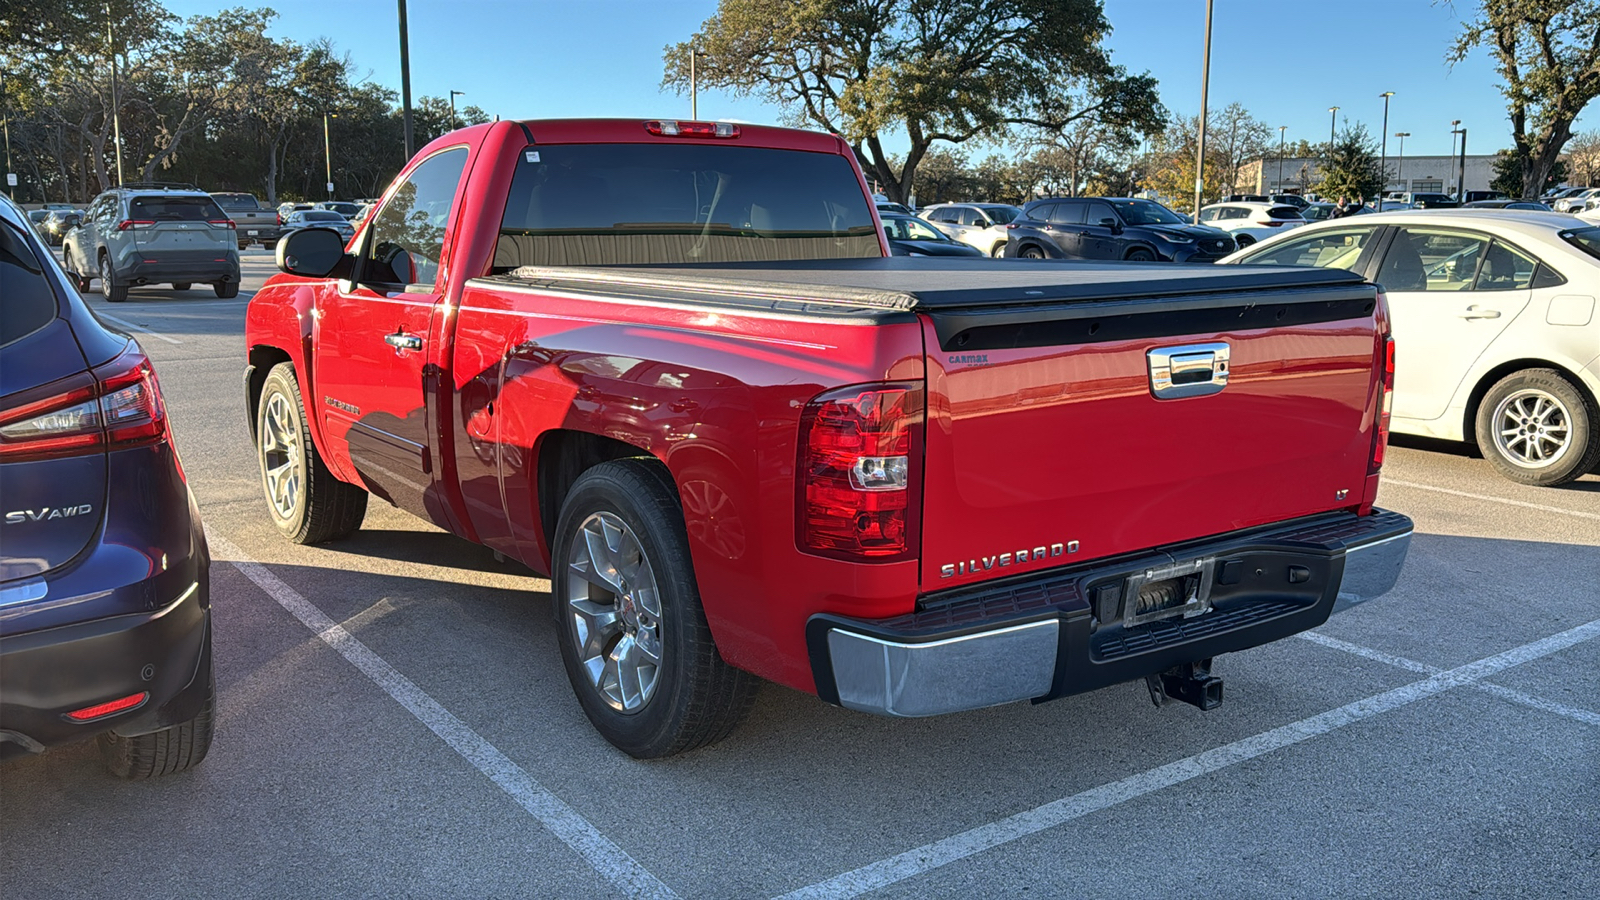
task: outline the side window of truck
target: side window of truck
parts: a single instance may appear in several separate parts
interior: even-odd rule
[[[453,148],[436,154],[418,165],[377,213],[373,221],[363,276],[364,281],[403,285],[433,285],[436,281],[445,232],[468,153],[467,148]]]

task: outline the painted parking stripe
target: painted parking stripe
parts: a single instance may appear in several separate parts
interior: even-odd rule
[[[184,343],[182,341],[165,335],[94,309],[96,317],[123,327],[130,330],[150,335],[158,339],[175,345]]]
[[[207,538],[216,555],[230,563],[437,735],[604,877],[629,897],[677,898],[674,892],[565,803],[552,794],[505,755],[292,588],[229,541],[208,529]]]
[[[1599,619],[1560,633],[1316,715],[1109,784],[1103,785],[881,860],[786,894],[782,899],[854,897],[917,876],[943,866],[1060,825],[1328,733],[1458,687],[1469,685],[1499,672],[1600,637]]]
[[[1472,685],[1473,689],[1490,694],[1510,702],[1559,715],[1592,725],[1600,726],[1600,713],[1567,705],[1541,697],[1491,683],[1481,682]],[[1445,670],[1405,658],[1388,654],[1315,632],[1302,632],[1299,637],[1316,644],[1366,658],[1377,662],[1418,673],[1432,675]]]
[[[1600,521],[1600,514],[1482,494],[1468,492],[1386,477],[1381,480],[1384,485],[1395,485],[1413,489],[1429,491],[1478,500],[1498,503],[1593,520]]]

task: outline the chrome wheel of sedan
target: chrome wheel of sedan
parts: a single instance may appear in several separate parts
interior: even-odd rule
[[[1498,450],[1507,461],[1526,468],[1542,468],[1556,464],[1567,454],[1571,446],[1571,413],[1559,398],[1540,389],[1524,389],[1508,395],[1497,405],[1493,418],[1496,430],[1495,441]]]
[[[302,450],[302,439],[296,414],[289,407],[289,399],[283,393],[272,393],[266,402],[260,438],[260,448],[266,491],[269,501],[280,518],[289,519],[295,515],[300,501],[303,481]]]
[[[566,606],[581,667],[607,704],[619,712],[634,714],[654,697],[662,666],[662,605],[654,571],[638,537],[621,518],[609,512],[595,512],[584,521],[569,548]]]

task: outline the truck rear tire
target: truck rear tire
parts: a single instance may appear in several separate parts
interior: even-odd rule
[[[1530,369],[1507,375],[1487,391],[1478,407],[1474,429],[1479,449],[1500,475],[1515,482],[1537,486],[1556,486],[1576,480],[1600,465],[1600,437],[1596,430],[1600,413],[1586,395],[1557,371],[1549,369]]]
[[[266,377],[257,408],[256,442],[263,486],[272,520],[283,535],[296,544],[316,544],[345,537],[356,531],[363,521],[369,496],[366,490],[337,479],[322,460],[310,433],[293,364],[286,362],[276,365]]]
[[[715,646],[698,593],[677,491],[655,460],[625,459],[593,466],[576,481],[563,504],[554,535],[552,591],[558,641],[569,679],[585,713],[604,738],[627,754],[640,759],[666,757],[715,742],[732,731],[752,704],[759,680],[725,663]]]

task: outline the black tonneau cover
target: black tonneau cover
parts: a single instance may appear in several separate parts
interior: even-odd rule
[[[886,258],[779,262],[597,267],[525,267],[478,282],[598,293],[634,299],[755,306],[779,311],[818,312],[831,308],[857,315],[915,312],[930,316],[944,348],[978,349],[1126,339],[1148,331],[1167,331],[1173,323],[1156,326],[1149,316],[1178,314],[1231,328],[1264,327],[1279,323],[1335,320],[1371,314],[1376,288],[1353,273],[1331,268],[1103,262],[890,257]],[[1066,325],[1093,320],[1089,326]],[[1116,318],[1116,327],[1101,327]]]

